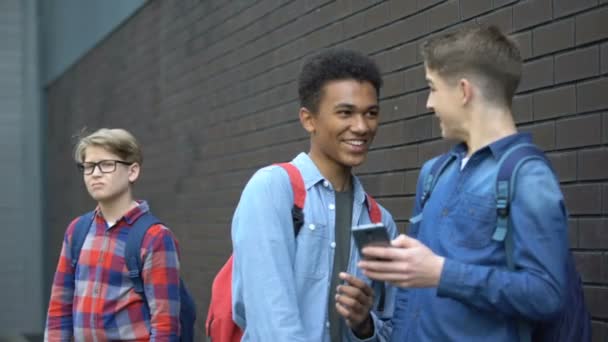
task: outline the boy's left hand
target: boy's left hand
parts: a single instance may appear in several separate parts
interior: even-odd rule
[[[370,315],[370,311],[373,305],[373,289],[363,281],[345,272],[341,272],[339,276],[346,283],[337,287],[336,293],[336,310],[345,320],[347,324],[359,338],[367,338],[372,336],[374,332],[373,327],[373,323]]]

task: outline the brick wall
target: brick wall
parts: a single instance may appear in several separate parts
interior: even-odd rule
[[[72,135],[82,127],[125,127],[133,131],[145,146],[144,172],[136,190],[139,196],[150,200],[153,210],[174,230],[180,241],[185,275],[202,311],[207,307],[212,277],[230,253],[229,224],[242,187],[257,167],[288,159],[307,147],[308,139],[297,120],[296,77],[303,60],[322,47],[337,46],[367,51],[381,65],[386,85],[382,93],[382,124],[367,163],[358,170],[369,192],[392,211],[402,230],[411,210],[419,166],[428,158],[445,150],[435,117],[424,107],[427,93],[418,47],[430,35],[473,21],[492,23],[515,35],[525,59],[524,77],[515,101],[515,115],[520,129],[534,133],[535,141],[548,152],[559,175],[570,212],[571,243],[586,286],[586,294],[594,319],[594,341],[608,340],[608,102],[608,0],[532,0],[528,1],[482,0],[405,0],[383,1],[357,0],[157,1],[148,4],[48,88],[49,214],[52,246],[58,246],[69,218],[93,206],[71,161]],[[55,263],[57,251],[48,257]]]

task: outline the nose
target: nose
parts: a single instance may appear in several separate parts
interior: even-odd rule
[[[90,175],[95,176],[100,176],[104,173],[101,172],[101,168],[100,164],[96,164],[98,165],[95,165],[93,169],[93,173]]]
[[[428,110],[433,111],[434,109],[432,100],[430,91],[427,97],[426,106],[426,107]]]
[[[368,132],[370,128],[370,126],[365,116],[363,115],[354,115],[352,119],[351,126],[351,131],[355,133],[362,134],[364,134]]]

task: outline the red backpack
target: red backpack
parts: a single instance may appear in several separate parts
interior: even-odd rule
[[[243,335],[242,329],[233,321],[232,314],[232,282],[233,256],[231,255],[216,276],[212,284],[211,299],[206,322],[206,335],[210,338],[212,342],[240,342]],[[294,205],[292,211],[292,215],[294,227],[294,233],[296,238],[304,221],[303,210],[306,194],[304,183],[300,172],[292,163],[281,163],[276,165],[282,167],[288,174],[293,191],[294,197]],[[381,211],[376,201],[371,196],[367,195],[368,209],[371,222],[377,223],[381,222]]]

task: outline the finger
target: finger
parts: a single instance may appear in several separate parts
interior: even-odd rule
[[[369,285],[362,280],[350,274],[343,272],[342,271],[339,275],[340,279],[344,280],[349,285],[355,287],[359,289],[367,296],[373,296],[373,291]]]
[[[348,309],[348,307],[343,306],[340,304],[336,303],[335,308],[336,306],[336,310],[340,316],[341,316],[345,319],[347,326],[351,327],[352,325],[353,318],[355,318],[353,313]]]
[[[343,297],[347,297],[357,301],[363,305],[367,305],[372,302],[373,295],[368,295],[359,289],[351,286],[345,285],[340,285],[337,289],[337,294]]]
[[[400,272],[404,271],[407,267],[407,263],[400,261],[390,261],[368,260],[363,260],[358,263],[359,267],[364,270],[369,271],[384,273],[389,273]]]
[[[358,313],[350,309],[349,307],[336,303],[336,311],[344,318],[347,325],[347,326],[352,327],[355,323],[353,322],[360,322],[364,319],[367,314],[368,313]]]
[[[373,247],[369,246],[371,247],[366,247],[362,249],[362,253],[367,260],[371,259],[394,260],[398,259],[402,259],[402,254],[405,250],[404,248],[386,247]]]
[[[335,299],[336,303],[341,305],[352,311],[358,312],[364,309],[364,303],[362,302],[357,298],[342,294],[336,294]]]
[[[408,248],[414,247],[420,245],[419,241],[404,234],[400,234],[397,238],[391,241],[391,245],[395,247]]]
[[[364,270],[363,273],[371,279],[379,281],[383,281],[391,283],[397,285],[401,287],[405,286],[409,286],[411,280],[410,277],[405,274],[399,272],[397,273],[389,273],[369,271]]]

